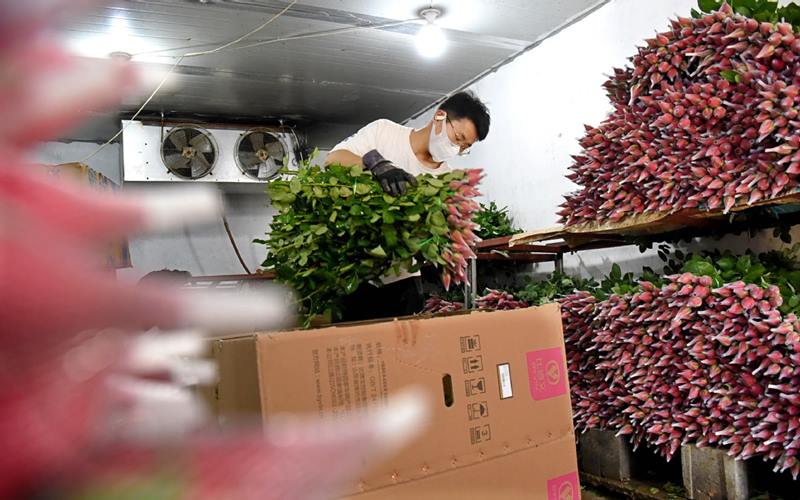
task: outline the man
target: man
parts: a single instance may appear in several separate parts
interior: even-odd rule
[[[476,96],[468,92],[460,92],[450,97],[440,105],[430,123],[422,129],[415,129],[383,119],[372,122],[344,141],[335,146],[327,156],[325,164],[360,165],[371,172],[387,194],[398,196],[405,193],[409,185],[416,185],[415,176],[425,173],[440,175],[451,170],[445,162],[453,157],[466,154],[473,144],[484,139],[489,132],[490,120],[488,109]],[[400,276],[387,276],[382,279],[383,287],[365,284],[344,300],[342,321],[351,321],[408,315],[419,312],[424,304],[420,273],[410,274],[402,272]]]

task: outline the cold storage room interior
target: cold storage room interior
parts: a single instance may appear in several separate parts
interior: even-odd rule
[[[2,326],[0,420],[0,496],[5,498],[522,499],[800,499],[800,231],[800,3],[768,0],[443,0],[439,2],[339,0],[0,0],[0,151],[0,322]]]

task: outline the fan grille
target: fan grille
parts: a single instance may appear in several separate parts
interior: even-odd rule
[[[267,181],[276,177],[283,166],[286,155],[286,151],[280,139],[273,133],[267,130],[259,129],[253,129],[242,134],[237,142],[235,153],[236,164],[244,175],[256,180]]]
[[[192,126],[181,126],[171,129],[164,139],[161,148],[162,160],[167,169],[174,175],[184,179],[193,180],[201,178],[211,173],[216,163],[217,155],[217,147],[210,133],[200,128]]]

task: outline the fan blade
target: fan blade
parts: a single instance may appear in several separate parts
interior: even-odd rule
[[[264,144],[264,135],[259,132],[255,132],[250,134],[250,141],[254,148],[254,151],[256,151],[263,148]]]
[[[211,170],[211,165],[206,158],[204,154],[196,155],[192,164],[192,177],[196,178],[201,176],[205,174]]]
[[[252,153],[256,151],[253,147],[251,141],[247,140],[241,140],[238,145],[237,151],[241,153],[249,152]]]
[[[267,146],[267,150],[269,154],[270,158],[277,159],[275,160],[283,161],[284,155],[285,157],[285,152],[283,147],[279,141],[276,141],[271,143]]]
[[[257,177],[260,179],[265,179],[271,176],[272,174],[272,170],[268,164],[269,163],[265,163],[261,165],[260,165],[258,169],[258,173]]]
[[[254,152],[240,152],[239,157],[239,161],[243,168],[250,168],[258,165],[261,161]]]
[[[266,180],[274,177],[283,167],[283,161],[276,159],[268,159],[263,166],[259,171],[259,178]]]
[[[165,156],[164,161],[166,166],[171,168],[177,166],[180,160],[187,160],[179,153],[173,153]]]
[[[185,130],[178,130],[170,133],[169,138],[171,142],[175,145],[178,150],[182,150],[187,144],[186,134]]]
[[[199,152],[204,153],[212,153],[213,149],[212,145],[208,137],[202,134],[200,134],[188,142]]]
[[[172,166],[172,171],[177,175],[188,178],[191,177],[190,158],[182,158],[183,161],[176,164]]]
[[[205,169],[200,162],[195,159],[192,163],[191,168],[191,178],[196,179],[202,177],[205,173]]]

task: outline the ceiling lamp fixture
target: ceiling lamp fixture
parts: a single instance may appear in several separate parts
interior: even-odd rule
[[[443,54],[446,46],[447,41],[441,28],[436,24],[436,20],[441,16],[441,10],[434,8],[426,8],[420,12],[420,16],[427,22],[421,27],[416,36],[415,45],[420,55],[426,58],[437,58]]]
[[[132,54],[122,51],[114,51],[110,53],[109,54],[109,58],[124,61],[130,61],[132,58]]]

